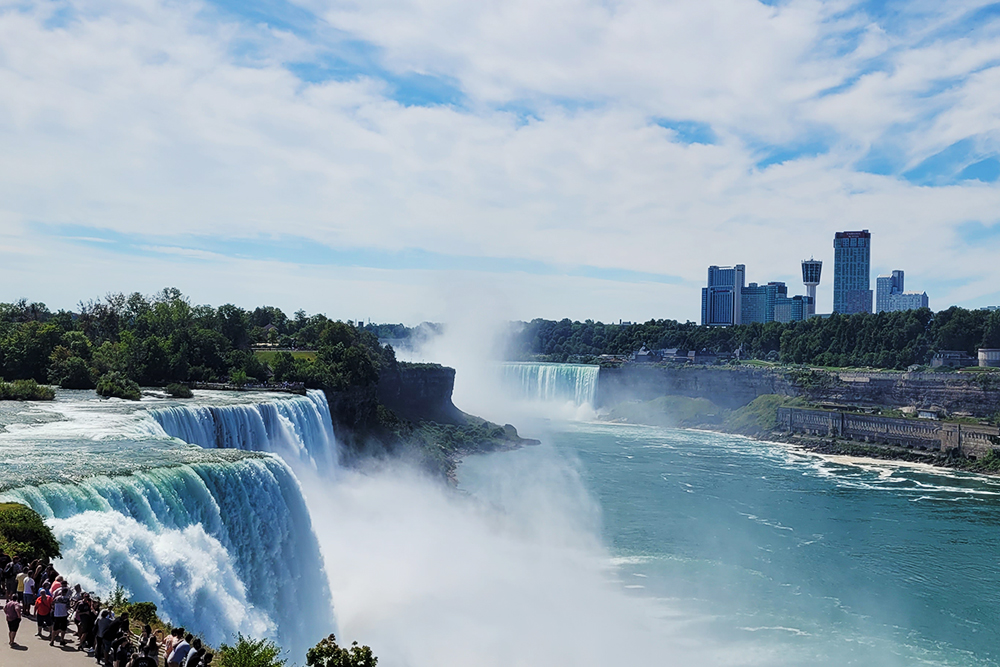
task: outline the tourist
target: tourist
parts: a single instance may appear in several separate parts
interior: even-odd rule
[[[106,609],[101,611],[96,627],[95,657],[98,663],[102,663],[106,652],[105,638],[108,629],[114,621],[109,615],[108,609]],[[109,648],[110,641],[106,647]]]
[[[114,619],[108,627],[104,636],[104,643],[106,652],[105,659],[105,663],[111,665],[116,665],[117,659],[117,650],[118,646],[114,643],[121,637],[128,638],[129,628],[129,616],[126,612],[119,617]]]
[[[173,628],[164,643],[164,666],[168,665],[168,659],[176,645],[179,643],[183,634],[183,628]]]
[[[167,661],[168,667],[180,667],[186,659],[189,651],[191,650],[191,643],[193,636],[188,632],[173,650]]]
[[[49,628],[50,640],[52,636],[51,624],[52,622],[52,599],[43,585],[38,592],[35,602],[35,613],[37,625],[37,629],[36,636],[42,637],[42,632],[45,628]]]
[[[88,650],[93,645],[93,641],[96,628],[97,615],[89,597],[85,594],[83,598],[77,605],[79,645],[77,650]]]
[[[35,581],[29,572],[25,573],[25,577],[23,581],[23,587],[22,602],[23,612],[25,616],[31,616],[31,607],[33,606],[35,598]]]
[[[197,667],[201,662],[203,654],[202,643],[200,638],[195,638],[191,645],[191,649],[183,663],[183,667]]]
[[[15,638],[20,624],[21,616],[21,605],[15,597],[10,597],[7,602],[4,608],[6,618],[9,632],[9,646],[15,647]]]
[[[65,634],[68,629],[69,611],[69,599],[66,593],[66,587],[63,586],[56,589],[52,600],[52,615],[53,619],[52,630],[50,633],[50,645],[54,645],[57,636],[62,646],[66,644]]]
[[[16,580],[16,599],[23,604],[24,583],[28,575],[26,569],[19,565],[19,570],[15,578]]]

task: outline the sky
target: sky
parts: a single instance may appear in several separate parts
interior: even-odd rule
[[[47,1],[0,0],[0,302],[25,297],[58,309],[106,294],[178,287],[196,303],[280,306],[342,318],[414,324],[485,312],[495,319],[697,320],[708,265],[746,264],[748,281],[785,280],[791,293],[802,293],[800,259],[824,260],[817,311],[832,310],[833,234],[840,230],[871,230],[872,277],[902,268],[908,289],[928,292],[932,309],[1000,304],[1000,6],[973,1],[543,0],[127,0]]]

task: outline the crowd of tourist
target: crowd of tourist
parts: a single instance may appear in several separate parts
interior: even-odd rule
[[[49,645],[73,646],[67,636],[70,632],[70,623],[75,624],[76,649],[96,659],[97,664],[108,667],[211,667],[213,656],[200,641],[182,628],[174,628],[165,638],[161,630],[153,631],[150,625],[143,625],[141,635],[133,635],[127,612],[116,616],[113,610],[104,607],[96,596],[83,591],[80,583],[72,586],[49,563],[12,558],[0,551],[0,587],[6,599],[4,609],[11,647],[17,646],[16,637],[24,620],[34,620],[37,627],[36,637],[49,640]]]

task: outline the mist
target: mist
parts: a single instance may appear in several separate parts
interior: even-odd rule
[[[421,667],[538,665],[707,664],[705,648],[684,631],[689,619],[661,601],[640,597],[626,590],[600,537],[601,511],[583,485],[573,466],[545,444],[544,462],[526,469],[521,461],[501,455],[485,456],[472,479],[458,492],[401,465],[374,473],[344,472],[335,485],[306,483],[306,493],[324,557],[343,640],[369,644],[384,665]]]

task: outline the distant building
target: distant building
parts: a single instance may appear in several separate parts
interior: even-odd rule
[[[839,232],[835,234],[834,246],[835,250],[834,279],[834,313],[851,314],[872,311],[872,292],[870,288],[870,250],[871,236],[868,230]]]
[[[931,358],[931,367],[943,367],[960,368],[973,366],[977,364],[977,360],[964,351],[946,350],[940,350]]]
[[[894,295],[902,294],[904,290],[904,272],[901,270],[895,270],[889,275],[878,276],[876,280],[876,313],[893,311],[895,309],[891,307],[891,297]]]
[[[632,362],[643,363],[657,363],[661,360],[659,353],[649,350],[644,344],[639,350],[633,353],[632,358]]]
[[[929,298],[925,292],[909,291],[904,291],[904,272],[900,270],[894,270],[891,275],[878,276],[876,280],[876,313],[904,311],[929,307]]]
[[[741,324],[747,324],[755,322],[764,323],[774,321],[774,309],[777,298],[787,296],[787,288],[784,282],[770,282],[765,285],[760,285],[752,283],[742,289]]]
[[[811,302],[810,296],[797,295],[791,298],[783,297],[779,297],[776,301],[774,309],[774,321],[784,323],[803,320],[809,317]]]
[[[978,365],[981,367],[1000,367],[1000,349],[980,348],[978,351]]]
[[[708,270],[708,282],[707,287],[702,289],[702,325],[715,326],[728,326],[742,324],[742,291],[745,285],[745,265],[740,264],[733,267],[710,266]]]
[[[822,261],[812,259],[808,260],[803,260],[801,263],[803,282],[806,287],[806,295],[811,298],[809,317],[815,315],[816,303],[816,288],[820,282],[822,269]]]
[[[929,298],[926,292],[908,291],[901,294],[893,295],[890,300],[890,311],[900,311],[913,310],[929,307]]]

